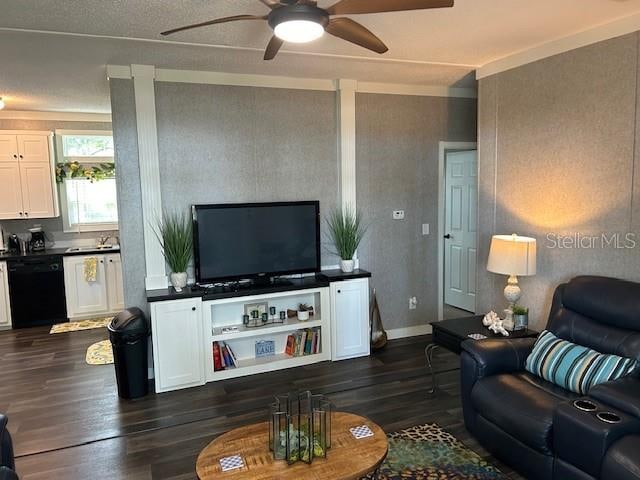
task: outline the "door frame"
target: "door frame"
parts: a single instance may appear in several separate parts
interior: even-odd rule
[[[445,212],[446,195],[445,186],[445,172],[446,154],[449,152],[477,150],[477,142],[457,142],[439,141],[439,148],[438,183],[438,223],[437,227],[438,263],[438,321],[442,321],[444,314],[444,246]]]

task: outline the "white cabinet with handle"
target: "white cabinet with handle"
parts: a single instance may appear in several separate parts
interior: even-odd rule
[[[0,219],[50,218],[59,216],[59,210],[55,177],[55,166],[52,143],[52,134],[47,132],[0,131],[0,183],[3,187],[0,193]]]
[[[8,271],[6,262],[0,262],[0,329],[9,328],[11,327],[11,316],[8,281]]]
[[[64,270],[67,310],[67,314],[70,319],[80,319],[94,316],[105,315],[118,312],[124,308],[121,263],[119,254],[102,255],[68,256],[64,258]],[[96,258],[96,271],[95,280],[89,281],[85,278],[85,259]]]
[[[203,358],[204,335],[202,317],[202,298],[197,298],[159,302],[151,304],[152,337],[154,354],[154,369],[156,392],[158,393],[181,389],[205,384],[205,366]]]
[[[124,309],[125,304],[124,299],[122,267],[121,258],[120,254],[107,254],[105,258],[107,285],[108,308],[110,312],[118,312]]]
[[[337,360],[366,356],[370,354],[369,294],[369,283],[367,278],[331,282],[331,300],[332,359]]]

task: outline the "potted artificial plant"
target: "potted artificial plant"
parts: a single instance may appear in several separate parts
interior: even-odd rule
[[[517,305],[515,305],[512,309],[513,314],[514,326],[515,331],[524,329],[528,328],[528,319],[529,309],[525,307]]]
[[[346,273],[354,272],[354,262],[353,258],[366,230],[362,223],[362,214],[349,208],[337,209],[331,214],[327,220],[329,231],[336,249],[336,253],[341,257],[341,270]]]
[[[171,282],[177,292],[181,292],[183,288],[187,285],[187,268],[192,257],[193,245],[192,225],[190,217],[186,214],[174,213],[172,214],[164,214],[163,219],[159,221],[155,233],[161,245],[162,251],[166,261],[172,271],[170,275]]]

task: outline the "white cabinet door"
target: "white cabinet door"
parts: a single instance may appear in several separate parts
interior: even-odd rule
[[[22,195],[19,164],[16,160],[15,162],[0,162],[0,219],[12,219],[23,218]]]
[[[107,281],[108,305],[109,311],[115,313],[124,309],[124,302],[123,283],[121,258],[120,254],[110,254],[105,256],[106,273]]]
[[[49,137],[41,134],[37,135],[22,134],[16,136],[17,140],[17,149],[20,161],[34,163],[41,163],[50,164],[49,143]]]
[[[69,318],[85,318],[95,315],[105,314],[109,312],[108,305],[105,262],[104,256],[100,255],[94,255],[97,259],[96,282],[86,282],[84,274],[84,259],[92,256],[72,256],[64,258],[64,272],[67,307],[67,311]]]
[[[50,218],[56,216],[55,211],[53,194],[52,171],[49,163],[30,162],[20,161],[20,173],[22,192],[22,201],[24,218]]]
[[[152,303],[151,308],[152,334],[156,393],[164,392],[201,385],[205,384],[205,360],[203,356],[203,335],[202,302],[200,298]]]
[[[8,271],[6,262],[0,262],[0,328],[4,328],[11,327],[11,318],[8,283]]]
[[[0,134],[0,163],[7,162],[18,162],[18,153],[16,135]]]
[[[331,283],[332,343],[332,360],[339,360],[370,355],[369,297],[368,278]]]

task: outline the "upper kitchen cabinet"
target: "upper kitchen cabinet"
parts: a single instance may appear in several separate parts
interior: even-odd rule
[[[55,165],[51,132],[13,131],[0,131],[0,219],[50,218],[59,216],[59,211],[55,178]]]

